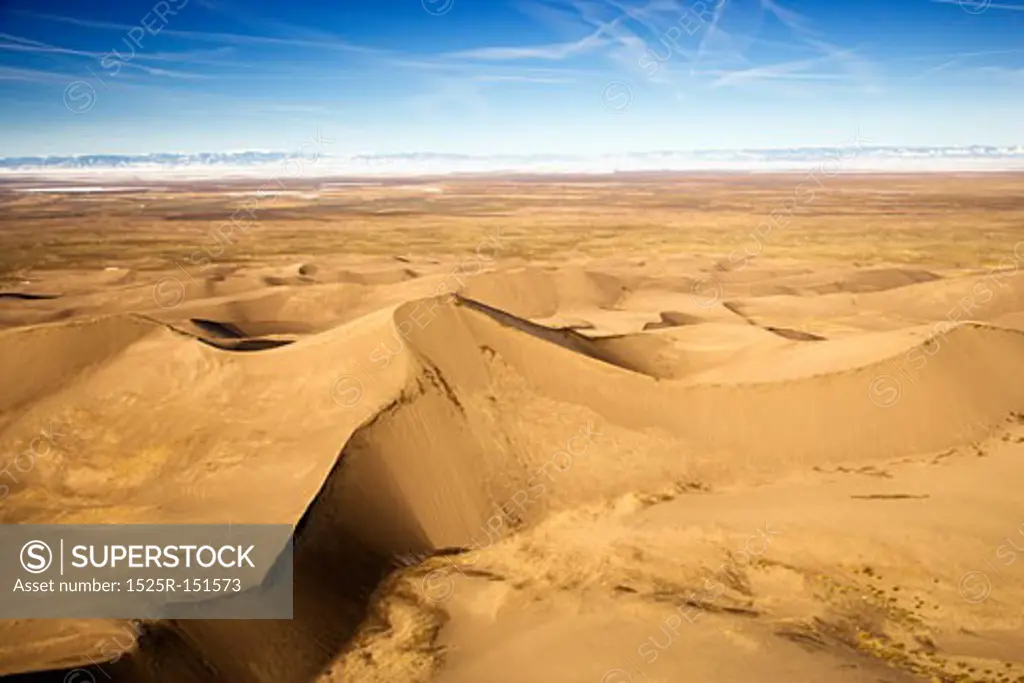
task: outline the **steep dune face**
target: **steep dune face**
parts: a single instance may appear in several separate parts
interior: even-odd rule
[[[593,590],[596,609],[634,621],[627,634],[589,614],[579,623],[598,640],[640,638],[655,601],[678,600],[751,518],[737,512],[721,533],[694,521],[702,492],[728,492],[761,483],[805,479],[796,489],[768,494],[758,507],[784,516],[816,515],[809,472],[877,471],[1000,436],[1010,416],[1024,414],[1024,333],[990,324],[918,325],[815,342],[781,337],[723,308],[693,316],[692,294],[632,292],[623,278],[582,271],[490,273],[470,281],[458,297],[429,297],[443,278],[398,283],[371,298],[360,293],[336,307],[281,347],[241,352],[200,343],[199,335],[239,340],[272,333],[267,320],[301,321],[329,292],[313,285],[267,301],[207,302],[162,321],[126,316],[3,332],[3,362],[18,389],[6,395],[1,437],[17,449],[27,445],[50,419],[62,426],[51,457],[39,458],[0,506],[4,523],[291,523],[296,529],[295,620],[263,622],[172,621],[148,626],[131,655],[108,667],[117,680],[163,682],[170,675],[200,681],[305,682],[317,680],[478,680],[488,668],[458,653],[446,665],[437,643],[463,654],[493,649],[492,667],[523,652],[495,645],[493,628],[519,634],[540,648],[537,623],[565,624]],[[0,622],[0,675],[71,667],[106,657],[94,639],[117,624]],[[753,596],[775,605],[777,616],[813,625],[820,597],[808,590],[805,608],[777,607],[792,587],[846,560],[827,548],[812,560],[796,552],[780,561],[795,569],[748,573],[754,587],[735,579],[724,602],[691,600],[691,607],[726,627],[737,613],[749,620],[770,609],[743,602]],[[865,295],[917,322],[969,285],[936,280]],[[610,336],[545,326],[537,320],[594,313],[628,320],[628,331]],[[845,651],[845,636],[820,637],[833,665],[864,666],[843,680],[864,681],[881,671],[878,658]],[[752,647],[722,650],[731,658],[771,650],[772,630],[758,622],[743,636]],[[687,313],[678,326],[646,329],[638,309]],[[791,670],[773,653],[762,660],[780,675],[826,675],[813,661]],[[998,304],[1001,316],[1021,309],[1015,278]],[[643,509],[692,495],[660,519],[644,518]],[[906,533],[921,537],[931,518],[924,514]],[[875,552],[864,527],[858,527],[864,556]],[[574,650],[573,663],[594,655],[590,646]],[[817,544],[828,528],[800,531]],[[561,627],[553,626],[550,643],[564,642]],[[704,635],[709,649],[725,645]],[[949,494],[956,478],[940,482]],[[879,495],[911,495],[895,488]]]

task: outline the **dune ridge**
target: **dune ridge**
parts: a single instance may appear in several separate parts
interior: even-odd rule
[[[274,315],[246,296],[243,303],[201,301],[182,311],[122,314],[0,331],[0,363],[19,389],[6,393],[0,437],[22,449],[49,419],[65,425],[66,438],[12,489],[0,509],[2,522],[276,522],[296,525],[295,620],[266,622],[169,622],[147,625],[130,656],[107,666],[116,680],[275,681],[387,680],[398,671],[410,681],[448,675],[438,644],[467,619],[422,595],[417,577],[467,555],[497,562],[568,515],[592,514],[599,525],[609,504],[644,509],[645,491],[669,491],[666,499],[848,465],[873,468],[991,440],[1024,405],[1024,331],[982,322],[960,322],[939,328],[918,322],[969,286],[935,279],[859,296],[857,306],[893,306],[913,324],[818,341],[782,337],[720,306],[695,317],[688,292],[640,297],[636,281],[570,268],[563,273],[526,270],[482,274],[455,296],[430,296],[444,276],[382,285],[399,289],[367,299],[361,290],[308,326],[281,311],[311,311],[306,285],[272,294]],[[0,657],[0,675],[37,672],[41,681],[105,655],[93,643],[118,625],[75,622],[54,626],[29,621],[0,623],[0,639],[18,645]],[[624,332],[590,335],[537,320],[622,314]],[[750,299],[766,311],[787,310],[841,293],[800,300]],[[1020,301],[1020,277],[1006,281],[1013,292],[988,316],[1011,314]],[[893,405],[878,405],[879,377],[896,380],[899,395]],[[646,329],[646,321],[673,321],[662,311],[679,311],[680,326]],[[259,340],[282,341],[242,353],[232,343]],[[160,422],[138,425],[138,414],[161,416]]]

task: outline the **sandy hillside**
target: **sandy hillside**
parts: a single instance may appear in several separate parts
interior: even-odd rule
[[[305,253],[186,274],[124,263],[104,270],[82,264],[16,271],[0,298],[0,440],[6,454],[20,454],[44,430],[47,449],[16,474],[0,504],[1,523],[287,523],[296,527],[295,619],[263,622],[185,621],[132,625],[115,621],[0,621],[0,680],[288,683],[431,681],[442,683],[666,683],[673,681],[1024,681],[1024,496],[1024,271],[1024,248],[1005,241],[999,258],[908,263],[882,255],[866,264],[787,246],[737,265],[686,247],[589,256],[552,246],[546,260],[504,250],[436,248],[433,254]]]

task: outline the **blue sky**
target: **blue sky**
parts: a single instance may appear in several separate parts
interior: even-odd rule
[[[632,151],[830,146],[849,141],[857,130],[874,145],[1024,145],[1024,0],[519,0],[170,0],[160,1],[0,0],[0,156],[297,149],[318,130],[333,141],[331,153],[445,152],[475,154],[528,153],[614,153]]]

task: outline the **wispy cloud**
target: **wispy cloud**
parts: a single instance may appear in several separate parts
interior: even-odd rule
[[[708,44],[718,36],[718,28],[729,0],[719,0],[715,6],[712,19],[703,29],[703,34],[697,50],[697,61],[701,60],[707,53]]]
[[[799,60],[759,66],[751,68],[726,72],[722,74],[712,83],[712,87],[732,86],[768,80],[791,79],[798,78],[809,79],[815,75],[808,71],[829,61],[825,56],[811,59]]]
[[[605,0],[601,2],[589,2],[585,0],[570,0],[569,4],[575,11],[577,24],[591,29],[606,37],[604,59],[631,73],[638,67],[639,60],[649,49],[648,43],[637,28],[648,34],[661,35],[671,26],[676,23],[686,10],[673,0],[649,0],[643,5],[633,5],[617,0]],[[680,46],[676,50],[680,55],[685,53],[686,59],[692,59],[692,52]],[[656,79],[652,78],[647,80],[666,80],[668,68],[662,68]],[[644,78],[638,78],[636,82],[643,83]],[[609,8],[614,12],[609,19]]]
[[[477,48],[449,53],[442,56],[453,59],[466,59],[488,61],[540,60],[560,61],[607,44],[607,40],[603,36],[603,30],[600,29],[576,41],[544,45],[520,46],[501,46]]]
[[[330,32],[262,16],[255,13],[247,6],[219,0],[196,0],[205,10],[218,14],[236,23],[240,23],[263,34],[270,33],[272,37],[276,37],[301,41],[307,41],[319,44],[327,44],[339,41],[345,42],[340,37]],[[353,50],[371,53],[379,53],[377,49],[346,42]]]
[[[1024,11],[1024,5],[1014,4],[990,3],[984,0],[929,0],[937,4],[948,4],[973,7],[980,11],[990,9],[1014,11]]]
[[[286,46],[329,51],[338,51],[374,55],[385,55],[393,53],[388,50],[360,45],[336,38],[328,40],[314,40],[298,38],[231,33],[181,30],[162,28],[160,34],[199,41],[233,44],[268,45]],[[69,24],[89,28],[127,32],[136,26],[126,24],[20,10],[9,11],[42,20]]]
[[[76,78],[76,76],[69,74],[30,68],[16,67],[0,66],[0,81],[7,80],[31,82],[57,82],[66,83]]]
[[[508,82],[513,82],[543,84],[561,84],[572,83],[573,79],[568,78],[548,77],[510,74],[511,75],[492,74],[473,76],[474,81],[495,83]]]
[[[1024,48],[1011,49],[985,50],[954,52],[943,54],[916,55],[896,57],[889,59],[888,64],[903,63],[912,65],[921,64],[927,64],[921,70],[909,75],[908,79],[915,80],[923,79],[937,73],[951,72],[955,73],[968,72],[972,73],[986,66],[981,62],[996,58],[1024,54]]]
[[[813,24],[808,18],[794,11],[782,7],[772,0],[761,0],[761,4],[762,8],[771,14],[781,23],[798,34],[803,35],[817,34],[817,32],[812,28]]]
[[[258,106],[263,111],[287,113],[310,114],[318,114],[333,113],[337,108],[323,105],[313,104],[279,104],[279,103],[260,105],[255,102],[250,102],[246,106]]]
[[[95,61],[101,60],[107,54],[96,52],[69,48],[52,45],[38,41],[8,34],[0,33],[0,39],[9,42],[0,42],[0,51],[36,53],[62,55],[85,58]],[[176,63],[188,61],[193,56],[189,53],[159,54],[137,55],[131,60],[119,60],[122,66],[140,71],[152,75],[179,78],[205,78],[204,75],[176,70],[149,66],[137,63],[136,58]]]
[[[986,75],[1018,84],[1024,84],[1024,68],[1012,68],[997,66],[983,66],[972,69],[973,73]]]
[[[828,65],[845,73],[847,80],[855,81],[867,92],[878,93],[873,67],[857,50],[834,45],[823,37],[810,18],[780,5],[774,0],[759,0],[762,9],[774,17],[793,34],[795,39],[818,53],[821,57],[762,66],[735,72],[717,80],[715,86],[757,81],[763,79],[772,80],[784,78],[799,78],[814,80],[817,67]],[[826,75],[826,80],[835,80],[836,73]]]
[[[32,39],[10,34],[0,32],[0,40],[10,41],[24,45],[31,46],[46,46],[45,43]]]
[[[538,61],[562,62],[587,54],[614,62],[636,61],[646,48],[646,42],[626,24],[632,22],[654,28],[660,23],[664,29],[672,22],[655,18],[654,13],[674,9],[677,18],[681,11],[676,0],[647,0],[646,5],[638,6],[621,3],[617,0],[568,0],[555,6],[535,1],[519,6],[524,13],[550,31],[567,35],[583,36],[555,43],[532,45],[482,47],[442,55],[450,59],[485,61],[489,62]]]
[[[1014,54],[1024,54],[1024,48],[1016,48],[1014,49],[984,50],[955,52],[940,54],[916,55],[899,57],[899,61],[906,62],[935,61],[946,59],[966,59],[979,57],[996,56],[1002,56]]]
[[[700,15],[685,16],[693,4],[670,0],[648,0],[638,3],[627,0],[567,0],[559,8],[571,7],[575,12],[576,26],[586,26],[592,31],[585,40],[595,40],[586,47],[603,48],[606,59],[631,72],[636,70],[642,57],[668,53],[670,58],[657,57],[658,68],[636,80],[678,85],[687,80],[691,83],[709,78],[711,87],[751,85],[761,82],[788,81],[848,81],[858,83],[869,91],[874,89],[871,64],[855,50],[834,45],[827,41],[811,19],[772,0],[707,0]],[[481,54],[498,58],[529,57],[564,58],[570,51],[543,46],[539,48],[490,51]],[[760,35],[763,17],[773,18],[794,37],[791,41],[768,40]],[[759,63],[752,48],[756,46],[775,48],[777,62],[768,64]],[[532,11],[540,16],[554,15],[563,25],[573,25],[563,10],[552,14],[548,6],[534,3]],[[678,32],[689,26],[696,26],[689,40]],[[688,75],[682,74],[675,67],[688,64]],[[787,52],[795,59],[779,58]],[[464,54],[482,56],[477,51]]]
[[[956,66],[963,65],[964,61],[960,59],[950,59],[939,64],[928,68],[916,75],[916,77],[921,78],[939,72],[948,70]]]

